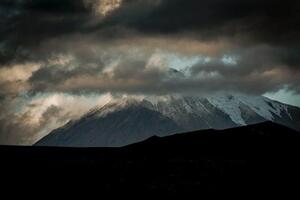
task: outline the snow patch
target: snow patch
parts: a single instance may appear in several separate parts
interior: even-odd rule
[[[242,115],[241,106],[244,105],[260,116],[267,120],[274,121],[275,115],[281,117],[282,113],[286,114],[291,118],[287,105],[276,102],[262,96],[255,96],[240,94],[217,93],[212,95],[202,96],[185,97],[180,95],[150,96],[139,95],[134,96],[132,95],[128,96],[126,95],[112,100],[101,108],[98,108],[93,111],[95,117],[104,117],[108,114],[122,109],[131,105],[136,105],[143,106],[161,113],[166,116],[176,121],[180,121],[188,115],[190,114],[194,115],[203,116],[208,113],[213,114],[211,110],[204,105],[204,100],[206,100],[213,106],[228,115],[232,121],[238,125],[247,125]]]
[[[232,121],[239,125],[246,125],[245,121],[244,120],[241,115],[240,104],[241,102],[235,96],[231,95],[214,95],[216,96],[211,96],[206,99],[213,105],[224,112],[224,113],[228,114]]]

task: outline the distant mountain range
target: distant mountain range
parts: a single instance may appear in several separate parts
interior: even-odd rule
[[[222,129],[259,123],[266,121],[272,121],[286,126],[296,130],[300,130],[300,108],[284,104],[267,98],[262,96],[253,96],[238,94],[233,94],[219,93],[214,95],[202,96],[181,96],[177,95],[161,96],[149,96],[143,97],[129,96],[115,99],[102,107],[95,108],[77,120],[71,121],[64,126],[53,131],[36,143],[37,146],[89,147],[118,147],[123,146],[141,141],[153,136],[164,136],[191,131],[207,129]]]

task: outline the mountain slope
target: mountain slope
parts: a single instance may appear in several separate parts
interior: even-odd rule
[[[300,110],[299,108],[280,103],[261,96],[248,96],[237,94],[217,94],[209,96],[191,96],[187,97],[183,96],[141,97],[126,97],[114,100],[101,108],[96,108],[78,120],[69,123],[63,127],[54,131],[39,141],[36,145],[43,146],[60,146],[87,147],[92,146],[111,147],[122,146],[144,140],[155,135],[164,136],[182,132],[207,129],[222,129],[258,123],[266,121],[273,121],[277,123],[285,125],[296,130],[300,130]]]
[[[196,97],[178,97],[170,96],[164,101],[152,102],[154,111],[156,110],[173,119],[179,124],[183,125],[187,129],[196,130],[209,128],[222,129],[236,126],[247,125],[267,121],[273,121],[284,125],[289,123],[289,127],[300,130],[299,122],[300,120],[299,116],[300,110],[299,108],[291,106],[278,102],[274,101],[262,96],[253,96],[237,94],[227,94],[222,93],[203,97],[200,96]],[[196,118],[197,123],[193,122],[185,124],[183,120],[190,122],[189,118]],[[199,121],[206,123],[201,126],[200,127]]]
[[[116,104],[106,106],[98,111],[89,113],[78,121],[69,123],[64,127],[55,131],[37,143],[36,145],[43,146],[43,145],[73,147],[71,146],[80,147],[87,147],[112,146],[110,147],[120,146],[144,140],[152,136],[155,134],[159,136],[164,136],[183,131],[177,124],[170,119],[157,112],[141,106],[132,101],[125,104],[121,109],[117,109],[112,112],[107,111],[112,107],[117,107]]]

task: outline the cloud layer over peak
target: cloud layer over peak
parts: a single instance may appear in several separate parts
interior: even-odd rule
[[[149,94],[154,95],[175,94],[197,94],[221,91],[228,91],[259,95],[285,90],[290,94],[299,95],[300,89],[300,6],[298,1],[292,0],[281,1],[277,0],[260,1],[256,0],[167,0],[1,0],[0,5],[0,105],[2,111],[0,118],[0,137],[3,142],[24,141],[19,135],[14,137],[13,133],[28,127],[28,140],[32,140],[36,133],[46,129],[43,120],[60,119],[72,120],[75,115],[67,115],[61,104],[47,105],[45,109],[37,108],[44,113],[39,114],[40,123],[30,126],[24,125],[34,114],[34,108],[20,114],[20,110],[29,108],[33,100],[42,96],[46,99],[56,95],[77,97],[82,96],[88,98],[92,95],[100,96],[107,93],[116,94]],[[84,105],[91,102],[78,98],[82,102],[77,104]],[[88,106],[78,106],[87,111]],[[20,128],[13,131],[13,127]]]

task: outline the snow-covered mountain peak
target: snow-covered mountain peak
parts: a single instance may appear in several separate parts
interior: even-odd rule
[[[207,97],[208,101],[212,104],[220,109],[229,115],[233,121],[240,125],[244,125],[246,124],[241,115],[241,106],[245,106],[252,110],[259,115],[267,120],[274,120],[275,116],[280,117],[282,113],[286,113],[290,116],[287,109],[287,105],[274,101],[262,96],[258,96],[239,94],[226,94],[222,93],[224,94],[219,94]]]
[[[127,108],[131,106],[136,106],[141,104],[142,100],[137,98],[131,97],[123,97],[121,98],[113,99],[109,102],[103,106],[99,108],[94,109],[93,113],[90,113],[96,117],[104,117],[108,114],[117,111]]]
[[[145,139],[154,135],[158,135],[163,136],[182,132],[205,129],[224,129],[244,125],[253,124],[270,120],[290,127],[299,130],[300,112],[299,108],[277,102],[262,96],[255,96],[239,94],[217,93],[216,94],[192,96],[173,95],[157,96],[124,96],[115,98],[105,105],[94,109],[81,118],[51,133],[38,144],[47,145],[80,146],[122,146]]]
[[[208,95],[188,96],[176,95],[154,96],[125,96],[113,100],[101,108],[97,112],[97,116],[100,117],[104,116],[108,113],[123,109],[129,106],[142,106],[159,112],[173,119],[181,120],[182,117],[186,117],[186,115],[203,115],[204,112],[208,114],[214,112],[210,106],[228,115],[233,122],[238,125],[247,125],[247,120],[244,119],[248,112],[255,114],[267,120],[273,121],[277,117],[281,117],[283,113],[290,117],[292,117],[288,111],[288,105],[287,105],[274,101],[262,96],[247,95],[236,93],[220,93],[222,92]]]

